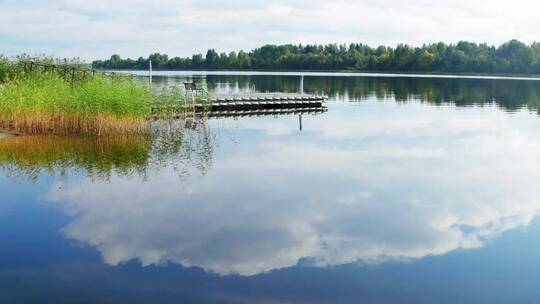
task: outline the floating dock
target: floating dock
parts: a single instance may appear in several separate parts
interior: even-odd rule
[[[328,96],[318,95],[305,94],[293,93],[242,93],[238,94],[215,94],[210,97],[210,101],[215,103],[226,102],[235,102],[246,101],[250,102],[265,101],[324,101],[328,99]]]
[[[194,112],[204,112],[211,117],[234,116],[250,116],[273,115],[312,113],[322,113],[326,112],[326,108],[324,104],[328,98],[327,96],[292,93],[243,93],[239,94],[214,94],[209,97],[206,102],[200,102],[200,97],[194,97],[197,95],[186,95],[188,102],[180,106],[179,113]],[[189,103],[190,98],[198,102]],[[160,108],[154,108],[157,113]]]
[[[210,97],[208,105],[194,103],[196,104],[186,105],[186,107],[195,107],[196,112],[205,109],[210,112],[227,110],[229,111],[233,110],[237,111],[256,110],[281,109],[308,108],[322,108],[324,103],[328,98],[327,96],[317,95],[298,94],[288,93],[250,93],[246,94],[217,94]]]

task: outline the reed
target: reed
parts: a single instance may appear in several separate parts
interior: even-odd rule
[[[155,119],[169,119],[179,117],[194,108],[186,106],[186,94],[176,87],[166,88],[158,92],[154,91],[146,84],[130,76],[108,75],[85,68],[78,60],[56,60],[49,58],[32,59],[27,56],[19,56],[13,62],[0,55],[0,131],[28,134],[75,134],[94,135],[147,134],[149,130],[149,121]],[[197,96],[197,102],[209,107],[208,96]]]
[[[147,132],[147,119],[151,105],[151,95],[148,88],[136,83],[129,77],[109,77],[102,75],[89,76],[74,83],[70,83],[56,73],[42,72],[30,72],[5,82],[0,88],[0,128],[7,130],[30,134],[48,133],[59,134],[93,134],[97,135],[114,134],[138,134]]]
[[[148,132],[147,120],[151,111],[152,95],[148,87],[130,77],[120,76],[108,76],[82,69],[82,65],[67,60],[61,61],[45,58],[40,61],[28,63],[27,58],[21,57],[13,62],[0,55],[0,130],[28,134],[76,134],[97,135],[120,134],[139,134]]]

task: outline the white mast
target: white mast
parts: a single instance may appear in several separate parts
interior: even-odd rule
[[[149,60],[149,82],[151,86],[152,84],[152,62],[153,61]]]

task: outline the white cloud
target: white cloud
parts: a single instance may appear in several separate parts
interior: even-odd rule
[[[53,0],[49,1],[25,0],[2,0],[0,4],[0,50],[8,54],[25,52],[54,54],[58,56],[78,56],[89,59],[104,58],[116,53],[131,57],[146,56],[151,52],[157,51],[175,55],[186,56],[212,48],[226,51],[252,48],[268,43],[300,43],[365,42],[372,45],[386,44],[393,45],[400,42],[419,44],[426,42],[469,40],[480,42],[500,43],[514,37],[530,43],[537,38],[536,30],[540,25],[540,21],[534,13],[540,9],[540,2],[523,0],[511,1],[429,1],[423,0],[401,1],[324,1],[320,0],[306,1],[273,0],[269,1],[197,1],[185,0],[127,1],[123,0],[109,1]]]

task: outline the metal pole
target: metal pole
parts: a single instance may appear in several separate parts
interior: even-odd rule
[[[149,61],[149,83],[151,87],[152,84],[152,63],[150,59]]]
[[[302,73],[300,83],[300,94],[302,94],[303,96],[304,92],[304,76]]]

